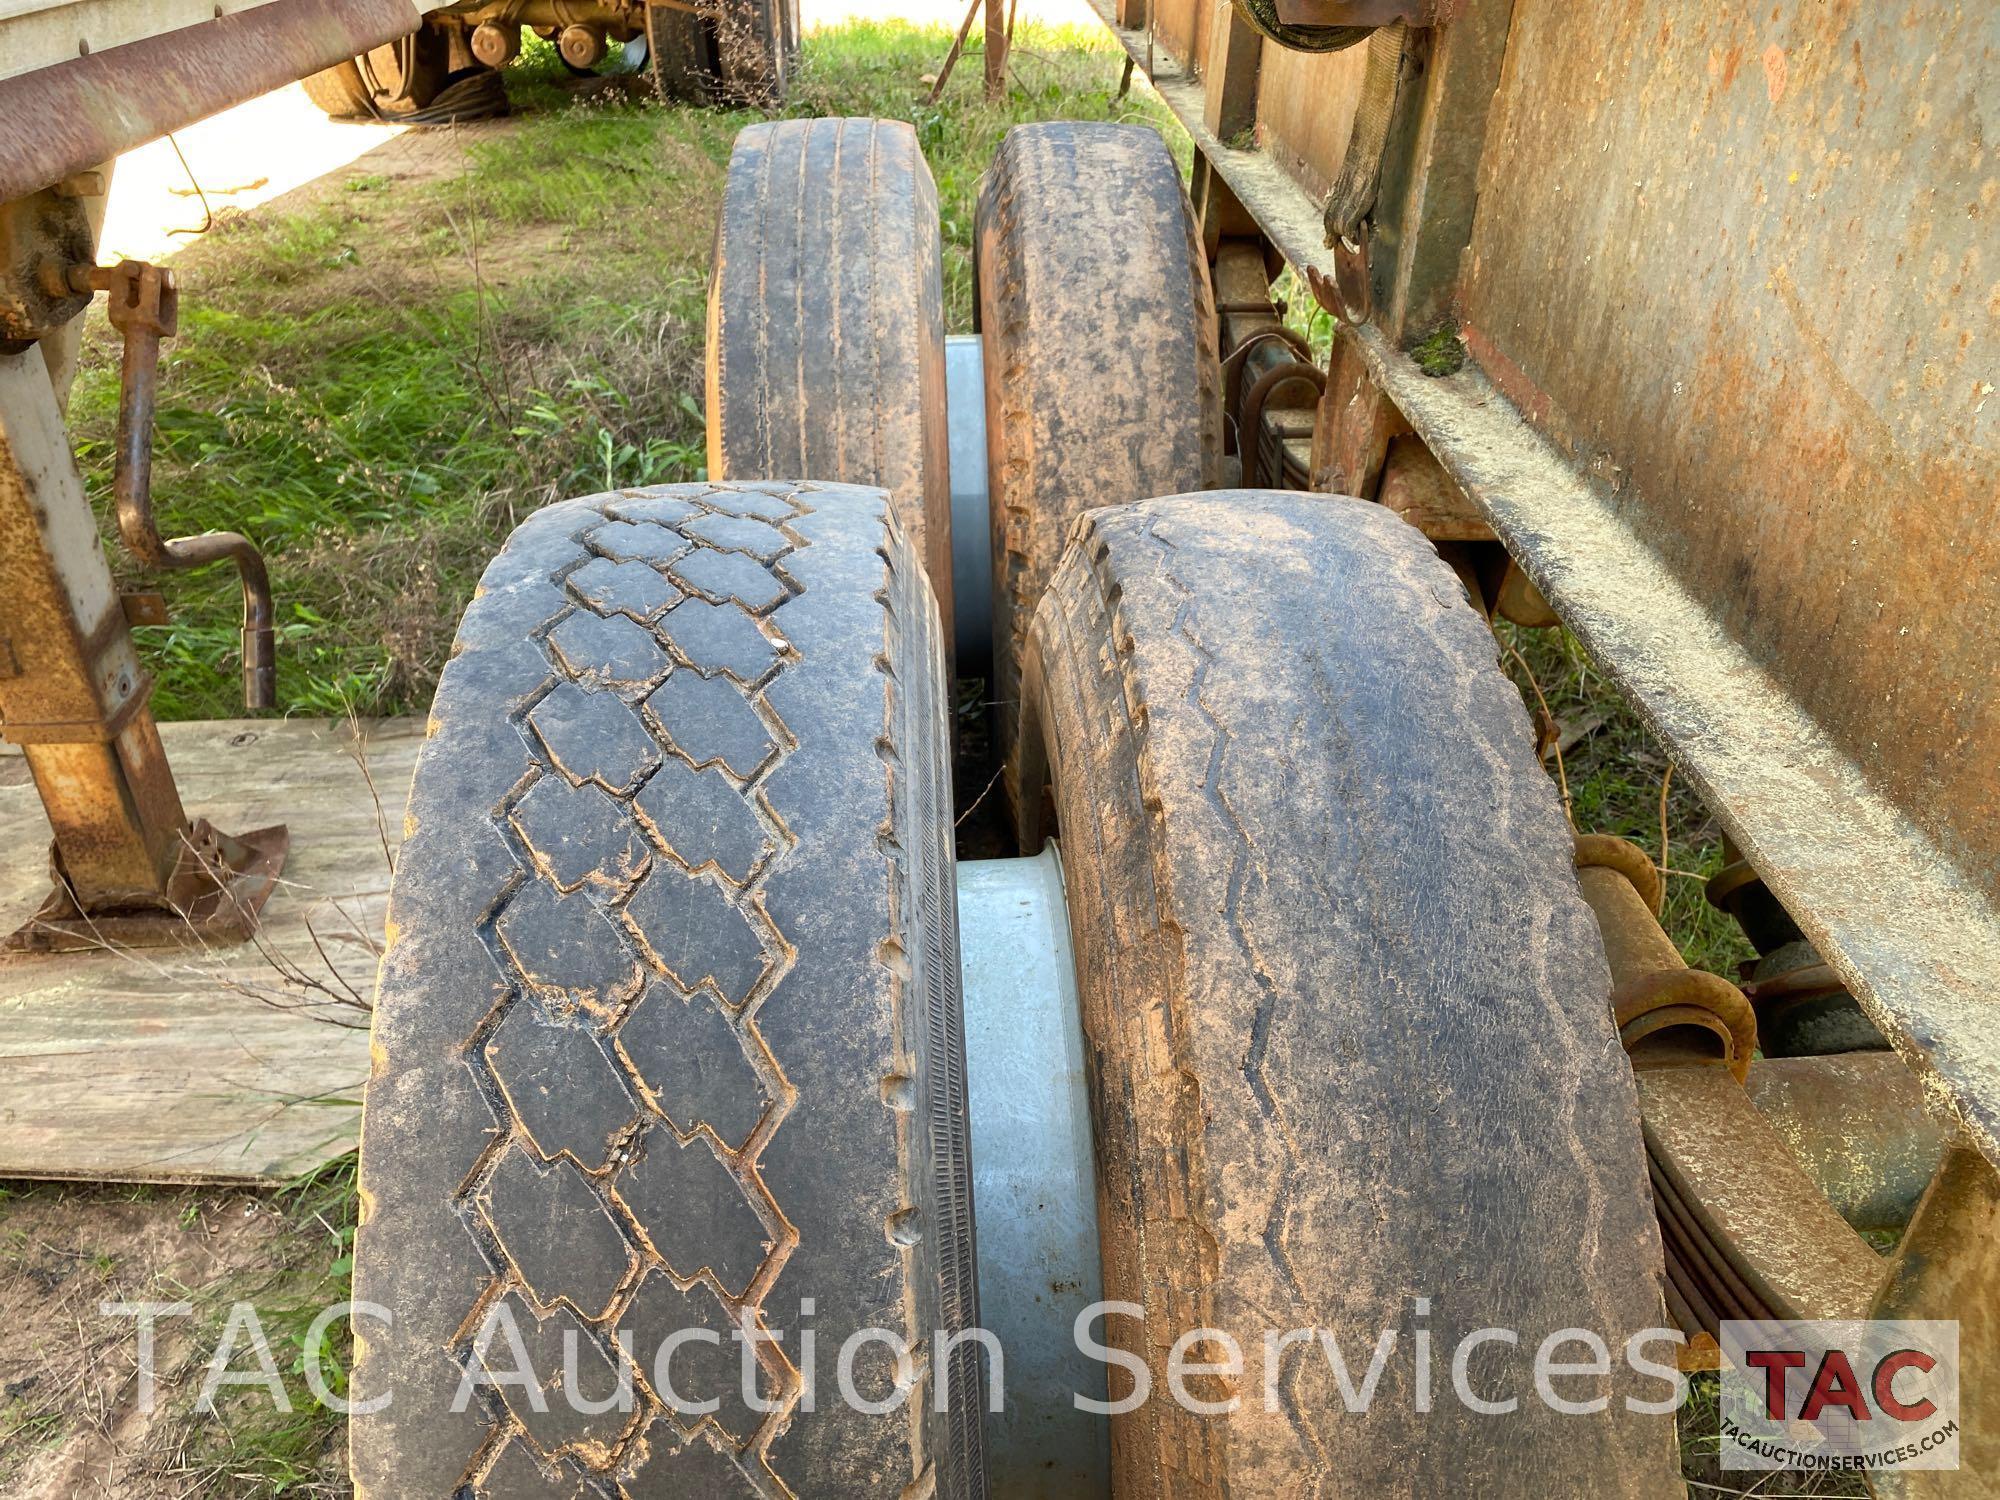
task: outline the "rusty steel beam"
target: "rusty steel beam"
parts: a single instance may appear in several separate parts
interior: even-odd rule
[[[1923,1500],[1994,1495],[2000,1488],[2000,1174],[1974,1150],[1956,1146],[1948,1154],[1903,1238],[1882,1287],[1867,1315],[1875,1318],[1948,1320],[1958,1324],[1959,1470],[1870,1474],[1870,1488],[1880,1500]]]
[[[41,349],[34,345],[23,353],[0,355],[0,736],[23,746],[54,830],[60,866],[80,901],[114,907],[164,892],[175,867],[187,822],[146,704],[150,683],[138,662],[86,495],[67,442]]]
[[[44,351],[38,343],[18,353],[0,353],[0,737],[21,745],[52,828],[53,891],[35,917],[0,943],[9,952],[234,941],[249,935],[282,870],[289,842],[284,827],[262,828],[237,839],[186,816],[147,703],[151,684],[139,664],[62,420]]]
[[[0,81],[0,203],[26,196],[203,118],[411,32],[422,14],[412,0],[273,0],[269,4]]]

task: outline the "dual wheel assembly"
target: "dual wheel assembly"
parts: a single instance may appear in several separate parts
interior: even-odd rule
[[[439,687],[392,896],[364,1131],[352,1457],[358,1494],[375,1497],[1212,1496],[1664,1493],[1675,1484],[1673,1418],[1623,1401],[1625,1342],[1662,1322],[1660,1256],[1631,1075],[1609,1013],[1606,959],[1572,872],[1572,839],[1486,625],[1425,539],[1389,512],[1343,497],[1214,489],[1222,453],[1214,304],[1179,171],[1152,130],[1094,123],[1021,126],[1006,136],[978,198],[978,339],[945,340],[936,193],[909,126],[867,119],[761,123],[739,137],[721,211],[708,327],[710,482],[595,495],[538,512],[490,565]],[[1018,857],[954,860],[953,665],[990,684]],[[1535,1398],[1527,1366],[1544,1336],[1581,1327],[1610,1347],[1609,1369],[1565,1377],[1563,1411]]]

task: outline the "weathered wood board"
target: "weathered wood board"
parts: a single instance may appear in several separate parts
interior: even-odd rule
[[[349,725],[322,721],[211,721],[162,725],[162,736],[188,811],[232,832],[285,823],[291,830],[290,856],[257,940],[231,948],[0,956],[0,1177],[176,1182],[287,1180],[355,1147],[369,1061],[366,1002],[372,1000],[392,853],[400,844],[404,804],[424,724],[410,718],[363,723],[364,774]],[[48,894],[47,824],[23,760],[9,747],[0,752],[0,932],[13,931]]]

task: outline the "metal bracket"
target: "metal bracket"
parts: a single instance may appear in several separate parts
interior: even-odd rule
[[[256,931],[259,912],[276,886],[289,850],[289,831],[283,824],[267,827],[239,837],[225,834],[200,817],[189,823],[181,851],[160,902],[85,911],[63,869],[59,846],[51,845],[50,862],[55,889],[33,917],[5,939],[5,952],[44,953],[182,945],[219,946],[245,941]]]
[[[115,590],[92,511],[68,442],[42,346],[17,353],[0,355],[0,608],[0,735],[21,745],[54,834],[54,893],[28,926],[0,947],[16,952],[97,946],[233,941],[247,935],[282,866],[287,845],[282,828],[234,839],[186,816],[147,704],[147,682],[132,648],[126,609]],[[159,324],[157,309],[139,314]]]

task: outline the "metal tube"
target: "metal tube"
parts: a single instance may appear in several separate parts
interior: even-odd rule
[[[20,198],[217,112],[405,35],[419,24],[420,11],[407,0],[273,0],[269,4],[0,81],[0,202]]]
[[[1614,984],[1622,985],[1633,979],[1659,970],[1685,968],[1685,960],[1624,874],[1598,865],[1577,870],[1578,883],[1598,922]]]
[[[150,487],[160,341],[177,327],[177,296],[172,271],[128,261],[115,268],[77,268],[71,280],[105,289],[110,300],[109,315],[124,337],[114,491],[120,537],[133,556],[148,568],[186,570],[225,560],[236,564],[243,594],[242,677],[245,706],[252,711],[275,705],[275,655],[272,601],[267,569],[258,548],[239,532],[212,532],[167,541],[157,529]]]
[[[1756,1049],[1755,1014],[1739,989],[1719,975],[1689,968],[1654,914],[1657,878],[1642,852],[1628,842],[1600,835],[1578,839],[1577,876],[1582,895],[1596,916],[1613,982],[1611,1002],[1624,1046],[1637,1065],[1721,1060],[1740,1082]],[[1635,880],[1648,886],[1643,894]]]

